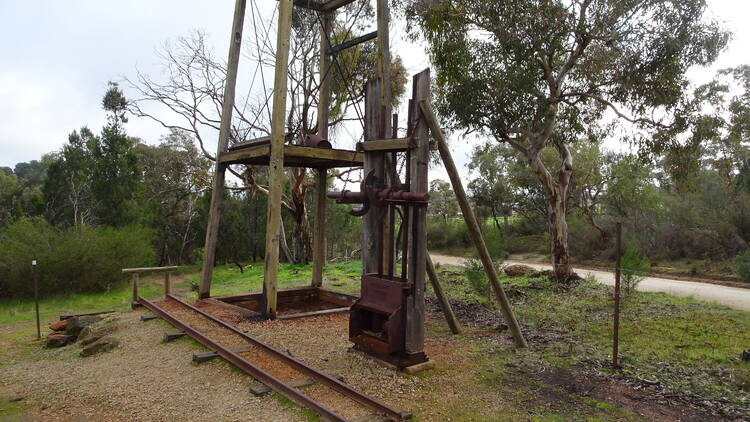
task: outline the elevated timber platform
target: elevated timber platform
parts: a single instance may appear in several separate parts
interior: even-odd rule
[[[317,168],[362,167],[364,162],[364,154],[357,151],[311,147],[299,145],[285,145],[283,147],[283,163],[285,167],[294,167]],[[223,164],[234,164],[269,165],[271,153],[271,144],[266,144],[258,144],[234,149],[219,154],[219,162]]]

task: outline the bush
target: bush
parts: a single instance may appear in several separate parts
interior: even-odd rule
[[[491,287],[483,266],[479,260],[473,259],[468,259],[463,265],[463,272],[471,287],[475,293],[483,298],[488,298],[489,296]]]
[[[734,258],[732,267],[734,272],[740,277],[749,282],[750,282],[750,249],[740,253]]]
[[[153,265],[155,258],[150,230],[136,226],[120,228],[96,228],[85,226],[62,229],[53,227],[42,218],[20,219],[0,232],[0,296],[25,297],[33,295],[33,287],[31,275],[31,260],[38,260],[39,284],[41,294],[46,295],[54,293],[74,293],[88,291],[106,291],[115,283],[124,279],[121,268]]]
[[[640,254],[640,253],[634,246],[629,245],[626,249],[621,258],[621,282],[625,294],[629,294],[633,292],[641,281],[645,278],[644,276],[650,268],[650,264],[648,258]]]

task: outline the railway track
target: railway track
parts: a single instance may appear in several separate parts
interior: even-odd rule
[[[169,294],[164,301],[156,303],[142,297],[138,297],[138,302],[244,372],[300,406],[314,412],[326,421],[358,421],[375,420],[377,416],[382,420],[399,421],[411,419],[410,413],[394,408],[376,399],[356,390],[334,377],[313,368],[277,349],[256,339],[218,318]],[[317,388],[314,395],[293,386],[300,376],[313,380]],[[352,404],[359,407],[358,411],[352,411]],[[338,400],[327,400],[332,397],[338,397]]]

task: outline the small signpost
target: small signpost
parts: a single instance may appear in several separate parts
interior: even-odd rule
[[[41,339],[40,323],[39,304],[38,281],[37,264],[37,260],[32,260],[32,275],[34,286],[35,311],[36,315],[37,340]]]

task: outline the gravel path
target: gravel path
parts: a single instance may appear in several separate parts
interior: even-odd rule
[[[272,396],[258,398],[248,392],[253,380],[219,359],[196,366],[191,364],[192,353],[205,349],[191,341],[179,340],[164,344],[162,338],[164,331],[175,331],[170,325],[160,320],[141,322],[138,317],[146,311],[118,313],[118,329],[114,336],[121,340],[121,346],[110,352],[87,358],[78,358],[80,346],[74,345],[54,350],[41,349],[33,353],[39,360],[8,365],[0,370],[3,382],[0,386],[0,393],[9,397],[24,397],[24,403],[37,409],[38,420],[47,421],[255,421],[301,422],[306,420],[298,410],[287,406]]]
[[[641,291],[661,292],[676,296],[689,297],[725,305],[735,309],[750,311],[750,289],[739,288],[691,281],[684,281],[653,277],[646,277],[636,288]],[[583,277],[592,276],[599,282],[606,285],[614,285],[614,273],[605,271],[584,269],[576,269],[577,273]],[[445,255],[430,254],[434,262],[450,265],[462,265],[468,258]],[[551,265],[516,261],[505,261],[505,264],[523,264],[539,269],[551,269]]]

